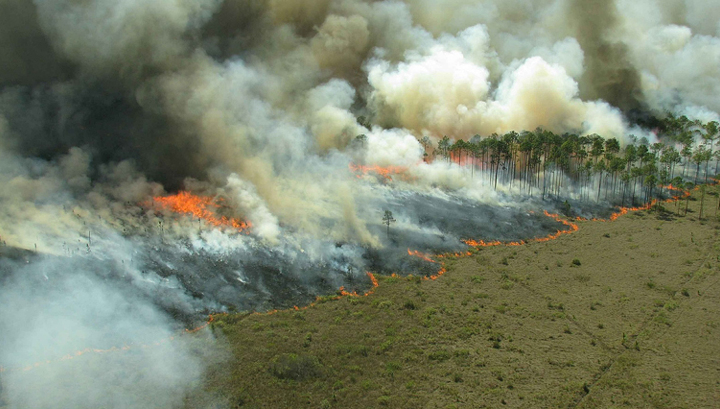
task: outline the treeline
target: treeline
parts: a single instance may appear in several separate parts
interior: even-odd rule
[[[446,135],[435,146],[427,136],[421,139],[427,160],[437,157],[468,167],[473,177],[481,177],[496,188],[501,183],[530,193],[541,192],[543,198],[547,195],[562,195],[564,190],[571,186],[580,187],[584,200],[607,200],[624,205],[648,201],[673,185],[685,188],[687,183],[696,184],[700,181],[701,172],[706,183],[709,176],[717,174],[720,151],[714,149],[719,131],[717,121],[705,123],[690,120],[684,116],[668,115],[661,123],[657,130],[659,142],[650,144],[646,138],[629,137],[633,142],[622,147],[616,138],[606,139],[596,134],[580,136],[572,133],[558,134],[539,128],[534,131],[510,132],[503,135],[494,134],[484,137],[476,135],[468,141],[462,140],[453,141]]]

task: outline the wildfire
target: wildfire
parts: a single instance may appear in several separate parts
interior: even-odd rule
[[[466,252],[447,253],[438,255],[435,257],[442,258],[459,258],[466,257],[472,255],[472,252],[468,251]]]
[[[604,219],[598,218],[588,219],[580,217],[576,217],[576,221],[592,221],[603,222],[614,221],[630,212],[645,210],[649,210],[658,203],[658,199],[653,199],[652,201],[644,205],[635,207],[620,207],[618,211],[610,215],[608,219]],[[682,192],[678,195],[674,195],[670,198],[662,201],[666,203],[672,203],[682,198],[686,198],[691,195],[690,191],[671,185],[661,186],[664,189],[672,191]]]
[[[377,165],[369,166],[350,164],[349,167],[351,171],[355,173],[357,178],[361,178],[371,172],[375,173],[383,177],[387,180],[392,180],[392,175],[402,174],[408,169],[404,167],[396,166],[381,167]]]
[[[170,337],[148,344],[128,345],[106,349],[87,348],[64,356],[58,359],[42,361],[22,367],[8,368],[0,366],[0,373],[9,372],[28,371],[55,362],[71,360],[90,353],[97,354],[104,354],[113,352],[126,351],[139,348],[145,349],[160,346],[174,340],[175,336]],[[331,300],[337,300],[347,296],[353,297],[368,296],[373,293],[379,285],[377,278],[371,273],[367,271],[367,275],[372,283],[372,287],[366,292],[361,295],[354,291],[351,293],[347,291],[342,286],[338,291],[338,295],[329,299]],[[228,315],[224,313],[223,313],[208,316],[208,320],[201,326],[191,329],[186,329],[181,333],[186,334],[192,334],[200,331],[208,327],[214,320],[217,315]],[[303,307],[294,306],[292,310],[298,311],[305,310],[314,306],[321,302],[321,300],[329,300],[326,298],[318,297],[315,302]],[[283,311],[275,309],[264,313],[253,313],[259,315],[272,315]]]
[[[562,224],[568,227],[567,229],[558,231],[545,237],[537,238],[526,241],[522,240],[513,242],[489,241],[488,242],[481,240],[472,240],[474,239],[463,240],[464,243],[471,247],[492,247],[504,245],[507,246],[521,246],[526,244],[529,242],[544,242],[556,239],[564,234],[571,234],[579,229],[578,225],[562,218],[560,215],[551,213],[544,211],[545,216],[549,217]],[[463,256],[456,254],[452,256]],[[440,257],[447,257],[446,256],[437,256]]]
[[[438,263],[432,259],[430,255],[423,253],[420,252],[416,250],[412,251],[409,249],[407,250],[408,254],[408,255],[420,258],[426,261],[433,263]]]
[[[185,191],[173,196],[153,198],[154,202],[171,211],[179,213],[190,214],[216,226],[227,226],[243,230],[249,228],[250,224],[222,216],[218,217],[213,211],[219,207],[214,198],[195,196]],[[556,239],[564,234],[570,234],[579,230],[578,225],[563,218],[559,215],[544,211],[545,216],[550,217],[568,228],[545,237],[524,241],[510,242],[474,240],[463,240],[469,247],[519,246],[532,242],[545,242]],[[66,361],[89,353],[102,354],[120,351],[125,351],[135,348],[149,348],[161,345],[174,340],[175,335],[151,344],[129,345],[107,349],[99,349],[89,348],[66,355],[54,361],[44,361],[23,367],[11,368],[0,367],[0,372],[28,371],[41,366],[57,361]],[[431,263],[438,263],[442,266],[436,274],[423,277],[423,280],[434,281],[447,272],[443,261],[439,262],[432,259],[459,258],[470,256],[472,252],[448,253],[433,256],[408,249],[408,255],[420,258]],[[354,291],[349,293],[344,287],[340,287],[335,297],[318,297],[315,302],[303,307],[294,306],[291,311],[305,310],[327,300],[336,300],[346,297],[368,296],[374,293],[379,284],[378,279],[370,272],[366,272],[372,284],[372,288],[361,295]],[[595,221],[614,221],[619,217],[632,211],[647,210],[656,204],[658,200],[654,200],[644,206],[636,207],[622,207],[608,219],[591,219]],[[210,315],[207,321],[200,327],[184,330],[185,334],[195,333],[209,326],[214,320],[214,316]],[[670,186],[665,186],[670,190],[683,191],[683,196],[674,196],[664,202],[671,202],[691,195],[688,191]],[[260,315],[272,315],[283,311],[277,309],[261,313],[253,313]],[[355,170],[360,168],[374,170],[373,167],[355,167],[351,164],[351,169]],[[387,178],[388,173],[377,172]],[[578,216],[577,221],[587,221]],[[391,277],[398,277],[395,273]]]
[[[440,276],[444,275],[447,271],[445,267],[443,267],[436,273],[438,274],[423,277],[424,280],[430,280],[434,281],[438,279]]]
[[[218,215],[217,211],[220,207],[221,200],[205,196],[198,196],[186,191],[182,191],[175,195],[153,198],[153,204],[169,211],[193,216],[206,222],[211,225],[219,227],[231,227],[240,231],[246,230],[252,227],[251,223],[242,221],[237,219]]]
[[[0,373],[7,372],[25,372],[47,365],[57,362],[72,360],[79,357],[90,354],[106,354],[116,352],[128,351],[135,349],[147,349],[157,347],[168,343],[174,340],[177,336],[171,336],[151,343],[139,344],[130,344],[119,347],[113,347],[106,349],[88,348],[67,354],[57,359],[37,362],[33,364],[20,367],[7,368],[0,366]],[[214,315],[209,315],[207,321],[202,325],[196,328],[183,330],[182,334],[190,334],[195,333],[207,327],[214,321]],[[226,315],[224,314],[216,314],[219,315]]]
[[[297,311],[306,310],[315,306],[320,303],[331,300],[338,300],[347,297],[359,297],[361,296],[366,297],[374,293],[376,288],[379,286],[379,282],[373,274],[369,272],[365,272],[370,279],[372,284],[372,288],[362,294],[358,294],[356,291],[350,292],[346,291],[344,286],[339,288],[336,296],[328,297],[323,297],[317,296],[316,301],[302,307],[294,306],[293,305],[292,310]],[[275,309],[264,313],[256,312],[255,315],[271,315],[284,311]]]
[[[469,246],[474,247],[488,247],[499,246],[503,244],[502,242],[498,241],[491,241],[487,242],[483,240],[474,240],[471,239],[467,240],[463,240],[463,242]]]

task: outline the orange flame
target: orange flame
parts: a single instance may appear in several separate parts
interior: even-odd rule
[[[469,246],[474,247],[488,247],[499,246],[503,244],[502,242],[498,241],[493,241],[487,242],[483,240],[474,240],[471,239],[467,240],[463,240],[463,242]]]
[[[392,180],[392,175],[401,174],[405,172],[407,168],[399,166],[395,166],[381,167],[377,165],[369,166],[350,164],[349,163],[349,167],[352,172],[356,173],[356,177],[361,178],[366,175],[370,172],[373,172],[383,177],[387,180]]]
[[[373,287],[363,294],[359,294],[355,291],[351,292],[346,291],[345,287],[340,287],[337,292],[338,295],[331,297],[317,297],[315,302],[313,302],[308,305],[302,307],[294,306],[290,309],[285,311],[302,311],[311,308],[324,301],[341,299],[345,297],[358,297],[362,296],[366,297],[374,293],[376,288],[379,286],[379,282],[373,274],[369,272],[365,272],[370,279]],[[256,312],[252,315],[273,315],[284,311],[282,310],[275,309],[267,312]]]
[[[423,253],[420,252],[416,250],[412,251],[409,249],[407,250],[408,254],[408,255],[420,258],[426,261],[433,263],[437,263],[436,261],[432,259],[430,255]]]
[[[248,229],[252,227],[251,223],[224,216],[218,216],[216,212],[219,207],[220,200],[205,196],[198,196],[186,191],[182,191],[175,195],[153,198],[153,203],[166,210],[174,212],[193,216],[206,222],[211,225],[219,227],[231,227],[241,231]]]

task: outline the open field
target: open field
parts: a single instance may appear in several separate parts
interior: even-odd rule
[[[579,222],[580,231],[549,242],[482,248],[470,257],[446,260],[447,273],[435,282],[409,278],[379,277],[379,287],[368,297],[348,297],[323,303],[303,311],[287,311],[269,315],[236,315],[217,317],[211,328],[229,346],[232,358],[210,370],[203,393],[187,399],[187,407],[203,407],[208,401],[222,401],[230,407],[255,408],[337,407],[458,408],[468,407],[587,408],[629,407],[638,408],[711,408],[720,402],[720,242],[720,224],[714,212],[718,202],[718,187],[711,187],[705,201],[706,220],[699,220],[699,192],[693,192],[687,216],[674,216],[675,204],[666,204],[668,212],[635,211],[612,222]]]

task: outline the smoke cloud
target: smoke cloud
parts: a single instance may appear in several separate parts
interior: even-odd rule
[[[623,142],[652,133],[633,124],[635,116],[662,117],[668,112],[701,120],[716,119],[720,110],[720,10],[716,1],[530,0],[301,0],[141,0],[135,1],[0,0],[0,239],[5,244],[0,259],[0,333],[0,366],[15,367],[58,358],[77,350],[142,345],[170,337],[214,310],[287,308],[343,286],[360,290],[369,284],[364,271],[432,273],[433,265],[408,255],[407,249],[427,252],[464,250],[463,238],[522,240],[557,230],[557,223],[531,211],[556,205],[537,200],[537,192],[490,185],[467,169],[442,160],[426,161],[424,145],[447,136],[454,140],[542,128],[558,133],[597,134]],[[176,407],[202,376],[204,359],[184,338],[161,346],[75,359],[24,372],[3,372],[3,397],[11,407],[161,407]],[[252,228],[241,231],[159,207],[154,199],[182,190],[207,197],[220,217],[250,222]],[[396,220],[389,228],[380,220],[387,209]],[[569,188],[568,201],[583,194]],[[53,391],[38,397],[37,389]]]

